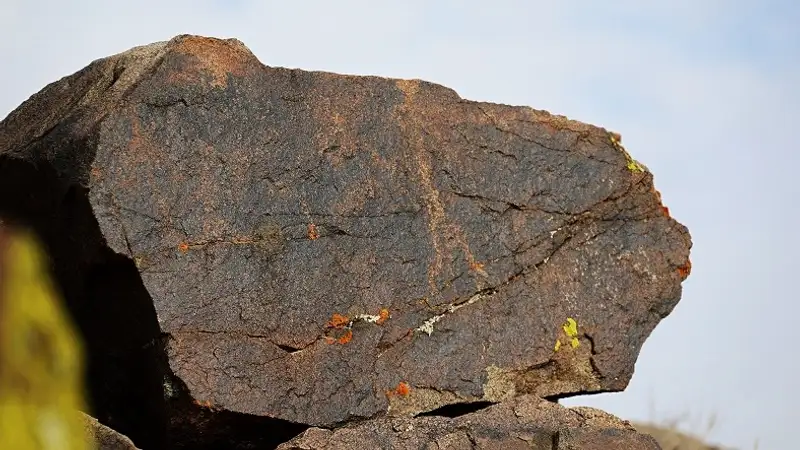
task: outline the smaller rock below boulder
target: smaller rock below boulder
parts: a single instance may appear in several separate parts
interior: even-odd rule
[[[80,413],[84,421],[84,427],[86,439],[86,443],[96,450],[139,450],[129,438],[102,424],[94,418],[83,413]]]
[[[332,430],[311,428],[294,439],[279,446],[278,450],[299,450],[371,448],[415,449],[427,448],[448,449],[501,449],[506,450],[527,449],[556,450],[661,450],[660,446],[651,436],[637,432],[630,424],[604,412],[591,408],[569,408],[531,396],[523,396],[516,399],[498,404],[453,418],[433,415],[410,418],[381,418]]]

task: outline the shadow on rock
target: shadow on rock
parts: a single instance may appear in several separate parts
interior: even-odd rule
[[[221,448],[272,448],[304,431],[306,426],[280,420],[227,412],[215,412],[192,403],[184,388],[170,396],[165,394],[165,388],[172,376],[168,368],[162,337],[152,301],[132,260],[116,253],[106,247],[88,201],[86,189],[65,179],[48,164],[35,165],[8,157],[0,157],[0,218],[30,228],[40,237],[50,257],[50,268],[58,289],[82,335],[87,355],[87,380],[90,411],[99,422],[128,437],[140,448],[151,449],[170,448],[214,449]]]

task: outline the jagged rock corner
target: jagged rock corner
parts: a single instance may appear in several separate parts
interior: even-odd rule
[[[535,441],[542,448],[591,448],[659,448],[652,440],[601,414],[558,407],[556,400],[572,395],[624,390],[643,342],[681,298],[681,282],[689,275],[690,236],[662,204],[649,170],[631,157],[613,132],[534,109],[463,100],[451,89],[422,81],[339,75],[263,66],[241,42],[185,35],[102,59],[42,89],[0,123],[0,215],[29,224],[47,244],[56,280],[87,343],[92,410],[100,422],[130,437],[139,448],[352,448],[419,447],[399,442],[457,442],[439,447],[516,448]]]
[[[86,443],[90,448],[98,450],[139,450],[129,438],[102,424],[96,419],[79,411],[84,425],[84,431],[86,438]]]

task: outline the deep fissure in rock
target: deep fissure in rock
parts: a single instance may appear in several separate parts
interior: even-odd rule
[[[303,349],[301,348],[300,348],[288,345],[278,344],[276,345],[282,350],[288,353],[294,353],[299,351]]]
[[[414,417],[436,416],[451,418],[459,417],[485,409],[495,404],[495,403],[487,401],[477,401],[473,402],[457,403],[443,406],[434,410],[418,414]]]
[[[560,393],[556,395],[544,396],[543,399],[549,401],[553,403],[560,403],[560,400],[576,397],[585,396],[592,396],[598,393],[574,392],[566,392],[564,393]]]
[[[194,405],[188,409],[183,409],[178,413],[172,414],[173,419],[170,424],[168,448],[178,450],[226,450],[273,449],[301,434],[311,426],[284,420],[227,411],[216,411],[212,409]]]

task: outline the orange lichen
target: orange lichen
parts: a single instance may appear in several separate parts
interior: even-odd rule
[[[471,270],[484,277],[488,277],[488,275],[485,271],[484,269],[485,265],[482,263],[476,261],[472,261],[469,265],[470,269]]]
[[[682,279],[686,279],[689,275],[691,272],[691,261],[686,260],[688,261],[682,266],[678,266],[677,270]]]
[[[398,395],[403,396],[407,396],[410,392],[410,386],[405,382],[400,382],[394,392]]]
[[[386,397],[401,396],[407,396],[410,392],[410,386],[405,382],[400,382],[395,389],[391,389],[386,391]]]
[[[390,318],[390,314],[388,309],[384,308],[380,310],[379,314],[379,318],[376,323],[380,325]]]
[[[339,329],[346,327],[350,323],[350,319],[346,316],[336,313],[334,313],[331,317],[326,326],[330,328],[334,328]]]
[[[189,247],[189,244],[185,242],[182,242],[178,245],[178,249],[182,252],[184,253],[188,251]]]
[[[349,317],[336,313],[334,313],[326,324],[325,327],[333,330],[326,331],[325,339],[328,344],[332,344],[337,342],[340,344],[345,344],[351,341],[353,336],[352,330],[350,328],[352,321]]]
[[[352,330],[347,329],[344,334],[337,339],[338,343],[343,345],[348,343],[352,340],[353,336]]]
[[[308,238],[311,240],[315,240],[319,238],[319,234],[315,224],[313,223],[309,223],[308,226]]]
[[[214,409],[213,405],[209,400],[201,401],[194,399],[193,402],[195,405],[209,409]]]
[[[661,212],[662,210],[663,215],[669,217],[670,215],[669,208],[665,206],[662,205],[661,208]]]

